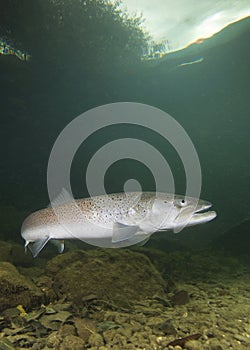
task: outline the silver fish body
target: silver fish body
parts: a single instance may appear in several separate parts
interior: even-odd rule
[[[64,246],[61,240],[68,239],[79,239],[85,242],[99,247],[116,248],[124,247],[146,242],[154,232],[159,231],[174,230],[176,233],[186,226],[190,226],[208,222],[216,217],[215,211],[206,211],[212,206],[209,202],[188,197],[164,193],[146,192],[130,192],[128,193],[119,193],[74,200],[69,200],[65,203],[52,203],[52,207],[47,208],[34,212],[26,218],[22,225],[21,234],[25,241],[25,247],[29,247],[34,257],[38,255],[41,250],[49,240],[57,240],[60,246],[59,251],[63,252]]]

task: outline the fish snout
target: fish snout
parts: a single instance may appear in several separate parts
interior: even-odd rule
[[[202,200],[197,206],[196,211],[195,209],[194,213],[199,213],[207,210],[212,207],[212,203],[208,201],[204,201]]]

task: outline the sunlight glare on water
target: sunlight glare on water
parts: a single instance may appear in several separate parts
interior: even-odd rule
[[[224,0],[220,1],[214,0],[198,2],[194,0],[181,0],[173,2],[172,0],[158,0],[154,1],[150,0],[123,0],[121,6],[123,9],[125,7],[130,14],[142,14],[145,20],[143,24],[144,28],[149,32],[155,42],[168,42],[168,51],[175,51],[181,49],[198,40],[210,37],[222,29],[229,24],[237,21],[250,15],[250,2],[243,0],[233,1],[235,0]]]

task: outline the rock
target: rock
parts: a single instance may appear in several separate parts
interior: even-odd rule
[[[10,319],[15,317],[19,317],[17,316],[21,313],[20,312],[17,307],[13,307],[15,308],[9,308],[4,310],[1,314],[1,316],[6,317],[4,318]]]
[[[250,219],[245,219],[244,221],[237,225],[229,229],[229,230],[213,241],[213,248],[217,250],[225,252],[238,257],[244,257],[249,263],[250,239],[249,231],[250,229]]]
[[[45,275],[42,275],[38,277],[33,277],[32,279],[36,285],[36,286],[40,288],[44,295],[45,301],[47,303],[55,301],[58,297],[58,293],[53,288],[53,283],[52,279]],[[30,271],[25,271],[28,272],[29,277],[30,275]]]
[[[47,338],[47,344],[48,348],[58,349],[60,344],[61,344],[62,340],[62,337],[58,334],[59,333],[55,331],[51,333]]]
[[[170,320],[167,320],[163,322],[158,324],[157,327],[160,330],[166,335],[172,335],[176,336],[177,335],[177,331],[176,330],[172,324]]]
[[[244,336],[240,334],[236,334],[235,333],[234,338],[238,340],[244,344],[246,344],[250,345],[250,338],[246,336]]]
[[[73,300],[79,307],[87,301],[83,301],[89,295],[94,295],[96,299],[102,299],[116,304],[120,302],[124,306],[128,306],[131,302],[143,300],[154,295],[161,297],[165,297],[165,282],[146,256],[142,254],[128,250],[97,249],[86,252],[71,252],[59,255],[50,261],[47,265],[47,272],[54,281],[55,287],[65,294],[69,300]]]
[[[221,346],[221,340],[217,339],[211,339],[209,342],[209,349],[214,350],[224,350],[224,347]]]
[[[58,330],[60,327],[60,323],[62,323],[66,321],[71,315],[71,313],[67,311],[63,311],[63,310],[55,314],[43,315],[40,320],[41,323],[45,328],[53,330]]]
[[[203,348],[203,344],[200,344],[202,343],[196,340],[191,340],[185,343],[185,348],[188,350],[202,350]]]
[[[0,340],[0,350],[12,350],[12,349],[14,350],[15,348],[15,347],[8,339],[4,338]]]
[[[97,333],[94,333],[90,335],[88,342],[91,347],[99,347],[104,345],[104,341],[101,335]]]
[[[60,345],[59,350],[83,350],[84,348],[85,342],[80,338],[76,336],[72,335],[67,335],[63,340],[63,341]]]
[[[167,344],[167,347],[172,346],[176,347],[179,346],[182,348],[184,348],[186,343],[191,341],[199,339],[201,336],[201,334],[199,333],[196,333],[189,335],[182,338],[178,338],[174,340]]]
[[[65,337],[69,335],[75,335],[75,327],[73,325],[69,324],[62,324],[60,328],[59,333],[62,337]]]
[[[10,256],[8,260],[9,261],[13,264],[18,267],[34,267],[34,263],[36,264],[41,262],[38,260],[34,260],[33,256],[29,253],[25,254],[24,246],[20,244],[13,242]]]
[[[78,260],[82,259],[86,254],[84,251],[76,250],[71,252],[70,252],[55,256],[55,257],[48,262],[47,267],[48,272],[52,275],[54,275],[56,274],[63,268]]]
[[[77,331],[78,336],[86,342],[89,340],[90,335],[96,332],[96,328],[95,323],[91,320],[86,318],[80,319],[82,318],[77,318],[73,320]]]
[[[116,334],[117,333],[115,329],[110,329],[112,330],[108,330],[103,332],[103,336],[105,341],[105,343],[110,344],[112,344],[113,340],[113,339]]]
[[[25,254],[24,248],[25,247],[20,244],[14,242],[8,241],[0,241],[0,261],[6,261],[10,262],[16,266],[20,267],[21,266],[26,267],[33,266],[34,264],[34,260],[31,254]]]
[[[182,290],[177,292],[176,292],[171,299],[173,305],[184,305],[188,303],[189,301],[189,295],[187,291]]]
[[[43,301],[43,294],[41,290],[35,286],[33,282],[24,276],[20,274],[17,270],[11,263],[7,262],[0,262],[0,288],[1,292],[0,297],[0,312],[8,308],[15,307],[20,304],[24,306],[24,308],[29,308],[33,306],[40,305]]]
[[[9,256],[10,258],[12,248],[12,244],[10,242],[0,241],[0,260],[3,261],[9,261]]]

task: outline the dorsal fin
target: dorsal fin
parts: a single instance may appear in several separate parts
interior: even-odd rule
[[[66,204],[73,201],[74,199],[70,193],[64,188],[63,188],[61,192],[55,197],[49,205],[49,207],[56,207],[61,205]]]

